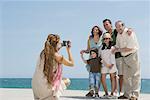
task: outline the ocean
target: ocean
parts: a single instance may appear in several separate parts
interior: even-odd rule
[[[0,78],[0,88],[31,88],[31,80],[33,79],[29,78]],[[66,89],[71,90],[88,90],[88,79],[86,78],[71,78],[71,83],[69,87]],[[150,79],[142,79],[141,82],[141,93],[150,93]],[[110,90],[110,81],[111,80],[107,79],[108,90]],[[103,89],[101,84],[100,90],[104,90]]]

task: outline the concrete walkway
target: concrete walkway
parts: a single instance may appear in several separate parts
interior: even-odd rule
[[[0,88],[0,100],[33,100],[33,96],[32,89],[17,89],[11,88],[13,89],[9,88]],[[85,95],[88,91],[80,90],[65,90],[63,96],[59,99],[62,100],[96,100],[98,99],[90,98],[86,98]],[[140,99],[138,100],[150,100],[150,94],[141,94]],[[101,96],[105,93],[101,92],[99,93],[100,95]],[[106,100],[112,100],[110,99],[104,99]],[[99,99],[102,100],[103,100],[103,99]]]

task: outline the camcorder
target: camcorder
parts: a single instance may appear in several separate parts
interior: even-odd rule
[[[69,48],[69,45],[70,41],[63,41],[62,44],[62,48],[64,46],[68,46]]]

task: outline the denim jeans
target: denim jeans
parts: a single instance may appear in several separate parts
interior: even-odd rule
[[[89,72],[89,84],[90,90],[95,90],[95,91],[97,94],[100,86],[100,79],[101,75],[102,74],[98,73]]]

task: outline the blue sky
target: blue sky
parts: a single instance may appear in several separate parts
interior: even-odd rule
[[[149,66],[150,58],[150,24],[149,26],[150,20],[150,1],[115,1],[111,0],[101,1],[79,1],[81,0],[75,1],[39,1],[33,0],[35,1],[1,1],[0,6],[0,48],[1,46],[0,53],[0,77],[32,77],[34,72],[37,59],[42,49],[47,36],[50,33],[58,33],[61,37],[62,40],[72,40],[72,51],[75,63],[74,68],[64,67],[63,74],[66,77],[81,78],[85,78],[89,76],[86,70],[85,65],[81,60],[79,53],[81,49],[85,49],[87,46],[87,39],[90,33],[91,29],[94,25],[98,25],[104,30],[102,22],[105,18],[112,19],[113,27],[116,20],[121,20],[125,23],[127,27],[132,27],[136,33],[140,44],[140,50],[141,68],[142,78],[150,78],[150,64]],[[66,58],[67,56],[66,49],[62,48],[61,52]]]

